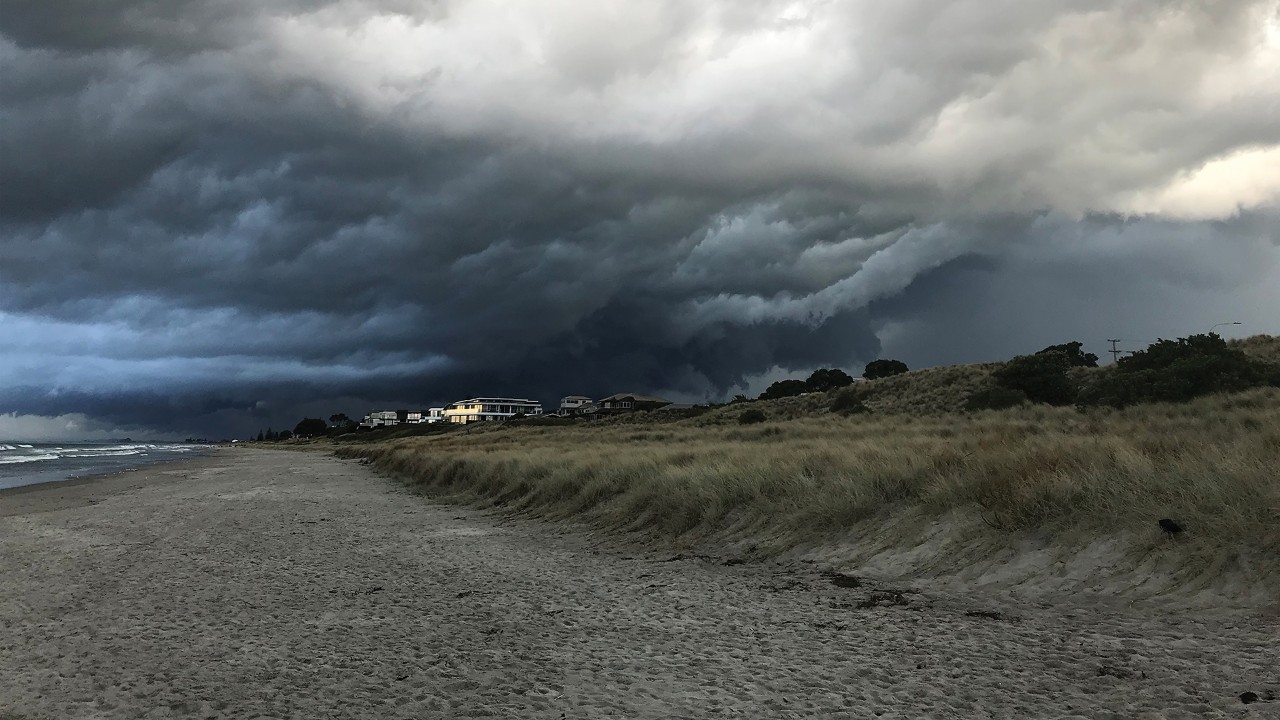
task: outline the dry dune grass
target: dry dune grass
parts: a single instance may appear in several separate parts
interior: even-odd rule
[[[905,515],[939,518],[958,511],[986,519],[974,531],[1012,543],[1032,535],[1053,542],[1088,542],[1103,538],[1145,538],[1146,548],[1161,540],[1156,520],[1174,517],[1189,530],[1173,549],[1188,564],[1247,567],[1252,580],[1275,577],[1280,569],[1280,487],[1275,462],[1280,453],[1280,390],[1269,388],[1234,395],[1209,397],[1184,405],[1156,405],[1087,412],[1042,406],[967,414],[910,415],[880,412],[849,417],[830,414],[745,426],[715,422],[708,416],[654,426],[618,425],[493,429],[338,449],[340,454],[365,456],[444,501],[498,505],[540,517],[578,519],[605,528],[681,542],[746,536],[771,539],[766,545],[776,551],[802,544],[838,542]],[[988,367],[947,369],[973,383],[982,382]],[[888,388],[867,398],[893,408],[898,389]],[[797,399],[797,408],[823,401],[820,395]],[[715,411],[723,418],[743,405]]]
[[[1228,346],[1239,349],[1259,360],[1275,363],[1280,363],[1280,336],[1264,335],[1257,335],[1246,338],[1228,341]]]
[[[865,404],[873,410],[881,412],[923,414],[949,413],[961,410],[969,397],[976,392],[993,387],[992,373],[1002,365],[1000,362],[930,368],[859,384],[857,389]]]

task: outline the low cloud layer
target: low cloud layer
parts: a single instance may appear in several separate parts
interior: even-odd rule
[[[51,417],[80,412],[105,425],[234,436],[314,415],[436,403],[474,394],[558,395],[640,389],[683,399],[719,398],[821,365],[851,368],[888,353],[915,365],[1001,358],[1067,339],[1143,338],[1200,332],[1219,320],[1242,320],[1241,332],[1278,332],[1280,140],[1280,3],[941,3],[724,2],[680,3],[333,0],[329,2],[0,0],[0,378],[0,411]]]

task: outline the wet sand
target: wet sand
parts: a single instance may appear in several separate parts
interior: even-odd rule
[[[977,594],[921,592],[864,580],[834,580],[804,565],[724,565],[722,560],[637,550],[580,530],[432,505],[357,463],[312,453],[233,448],[202,459],[93,480],[0,492],[0,718],[466,718],[1115,717],[1119,718],[1280,717],[1280,661],[1280,626],[1255,613],[1091,604],[1074,598],[1022,603]],[[1245,691],[1257,692],[1258,702],[1241,703]]]

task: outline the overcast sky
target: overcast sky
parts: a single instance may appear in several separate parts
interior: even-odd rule
[[[758,392],[771,381],[831,365],[856,373],[875,357],[896,357],[914,367],[1001,359],[1077,338],[1099,355],[1116,336],[1129,348],[1239,320],[1224,336],[1280,332],[1280,1],[836,0],[631,0],[0,0],[0,434],[242,436],[311,416],[428,406],[479,394],[538,398],[637,390],[689,401]]]

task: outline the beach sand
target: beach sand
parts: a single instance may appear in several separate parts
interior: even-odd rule
[[[1023,603],[974,593],[910,591],[868,581],[839,583],[801,564],[738,564],[629,548],[583,530],[433,505],[357,463],[310,452],[231,449],[206,458],[93,480],[0,493],[0,718],[506,718],[1077,717],[1081,718],[1280,717],[1280,648],[1275,620],[1256,613],[1095,604],[1071,597]],[[1258,702],[1241,703],[1245,691],[1257,692]]]

